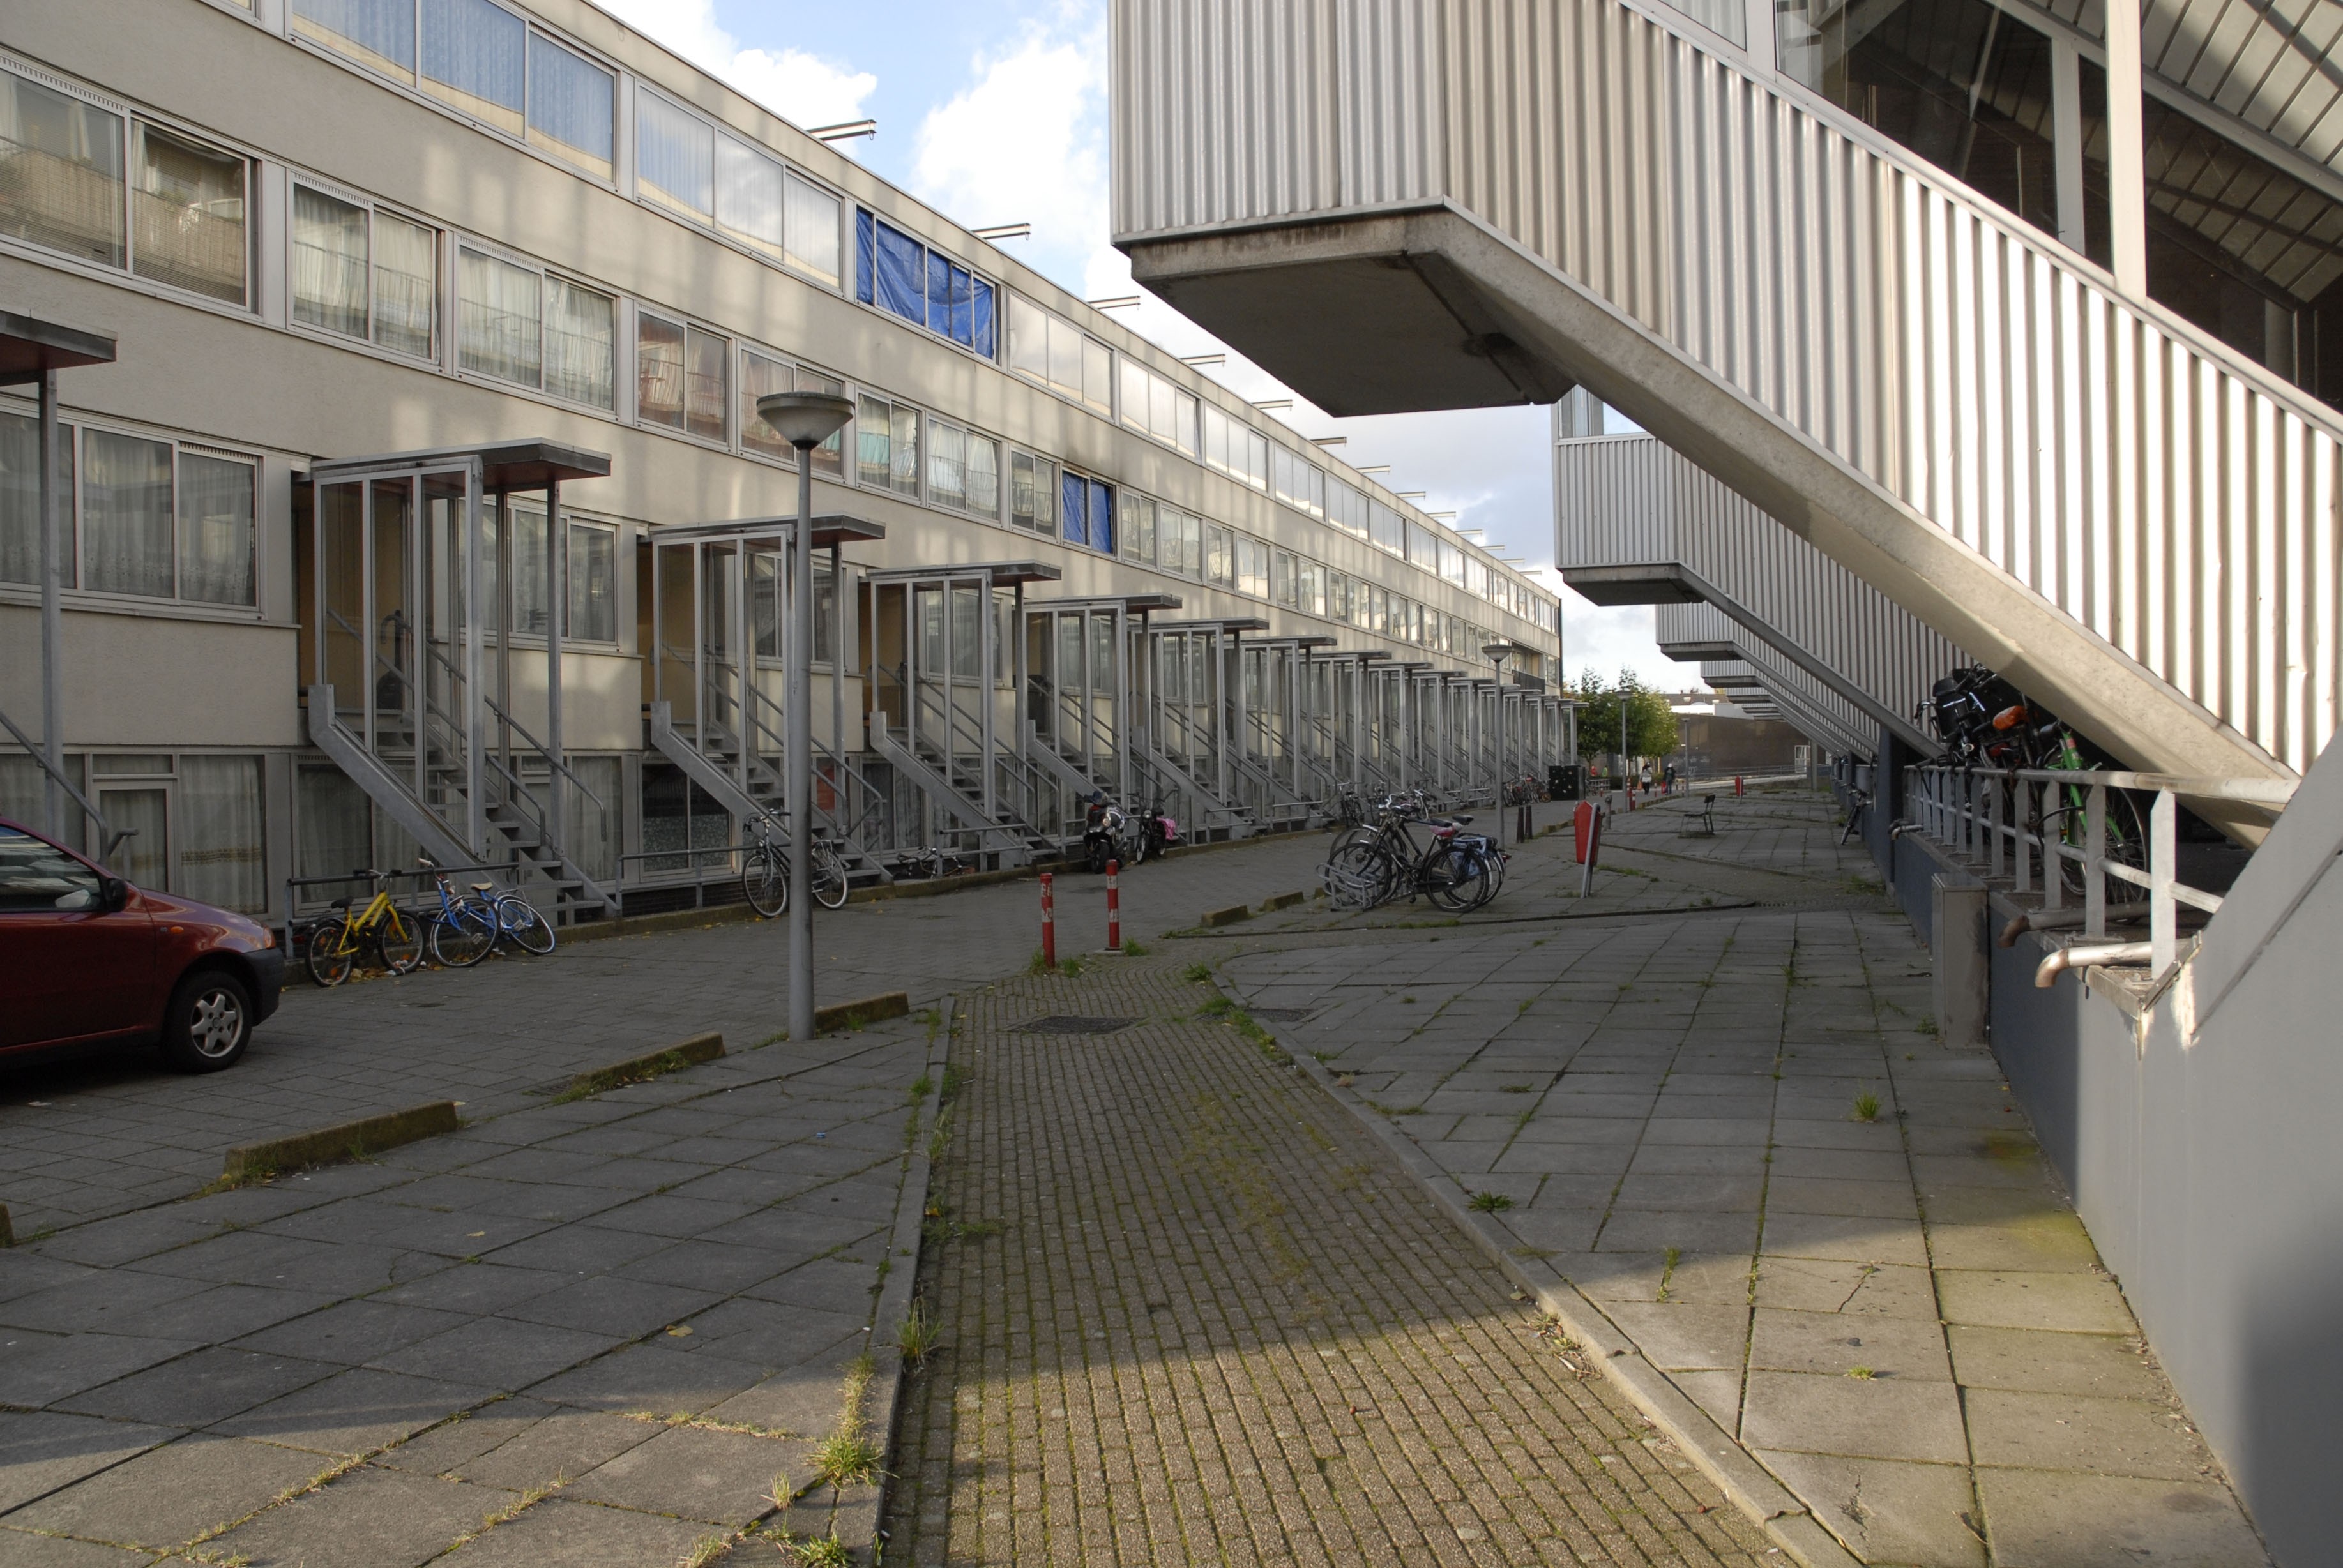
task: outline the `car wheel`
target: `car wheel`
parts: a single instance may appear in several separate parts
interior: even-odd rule
[[[246,985],[234,975],[220,970],[206,970],[186,975],[173,992],[164,1021],[161,1048],[166,1062],[176,1070],[194,1073],[216,1071],[234,1065],[246,1051],[253,1028],[254,1006]]]

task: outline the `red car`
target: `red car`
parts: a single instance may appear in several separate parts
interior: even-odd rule
[[[250,918],[176,897],[139,889],[19,824],[0,818],[0,1056],[53,1047],[146,1042],[158,1045],[167,1065],[188,1073],[220,1070],[242,1057],[256,1025],[272,1014],[279,1002],[286,960],[274,931]]]

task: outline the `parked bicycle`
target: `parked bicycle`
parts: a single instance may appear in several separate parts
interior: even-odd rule
[[[969,857],[931,846],[899,852],[889,859],[888,869],[899,880],[930,879],[970,874],[976,868]]]
[[[420,928],[400,910],[383,886],[392,873],[361,867],[352,872],[352,879],[366,879],[373,885],[372,895],[356,914],[350,912],[353,899],[336,900],[331,907],[342,913],[321,921],[309,933],[305,961],[314,983],[330,988],[347,980],[362,957],[371,952],[378,967],[392,974],[408,973],[420,963],[424,949]]]
[[[1322,881],[1334,908],[1354,910],[1369,909],[1405,897],[1411,901],[1419,897],[1451,911],[1465,912],[1488,903],[1502,881],[1503,857],[1483,835],[1460,835],[1472,818],[1439,819],[1414,812],[1406,798],[1392,797],[1379,806],[1375,823],[1348,831],[1338,839],[1322,870]],[[1430,829],[1429,841],[1419,845],[1411,829],[1417,825]]]
[[[744,896],[754,910],[764,918],[776,918],[787,910],[789,898],[789,864],[787,852],[771,834],[759,830],[756,844],[747,852],[742,879]],[[809,871],[810,891],[820,907],[834,910],[845,904],[850,888],[848,868],[834,846],[818,837],[811,840]]]

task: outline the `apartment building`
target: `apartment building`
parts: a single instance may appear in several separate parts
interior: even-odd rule
[[[1516,569],[866,169],[580,0],[118,0],[13,8],[0,23],[0,298],[17,314],[115,336],[117,361],[63,376],[61,723],[66,779],[96,810],[65,825],[137,881],[256,911],[327,897],[319,879],[415,857],[516,863],[582,918],[696,895],[747,833],[779,830],[784,547],[796,511],[796,455],[755,413],[759,394],[819,387],[853,399],[854,422],[815,452],[818,822],[873,877],[891,848],[950,841],[1001,859],[1044,852],[1091,789],[1160,798],[1215,835],[1301,821],[1342,786],[1478,789],[1567,752],[1556,600]],[[0,387],[0,711],[39,734],[38,439],[28,387]],[[37,756],[0,745],[0,812],[40,822],[46,786]]]

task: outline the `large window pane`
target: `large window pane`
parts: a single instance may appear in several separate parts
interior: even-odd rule
[[[844,433],[842,429],[834,433],[812,451],[812,464],[815,473],[842,479],[844,476]],[[819,392],[836,397],[844,397],[846,390],[844,383],[800,365],[796,371],[796,390]]]
[[[609,73],[538,35],[531,35],[528,41],[528,140],[607,181],[613,176],[615,83]]]
[[[686,427],[692,435],[720,442],[726,438],[729,396],[729,339],[691,327],[687,334],[688,363]]]
[[[244,300],[247,257],[245,215],[246,161],[146,125],[140,125],[136,186],[133,193],[133,271],[142,276],[241,305]]]
[[[179,597],[215,605],[255,606],[255,470],[251,464],[194,453],[181,453],[178,462]]]
[[[915,498],[919,492],[920,459],[920,416],[915,410],[897,405],[893,413],[891,483],[897,493]]]
[[[1021,451],[1011,451],[1010,478],[1010,508],[1011,523],[1046,535],[1054,533],[1058,479],[1055,463]]]
[[[39,580],[40,546],[38,424],[33,417],[0,413],[0,581],[36,584]],[[75,585],[73,554],[73,489],[75,467],[72,427],[59,427],[58,507],[60,511],[61,582],[66,588]]]
[[[874,304],[915,323],[925,326],[928,317],[925,247],[883,222],[876,224]]]
[[[541,280],[536,271],[465,248],[458,254],[459,368],[533,386],[539,385],[541,363],[540,335]]]
[[[711,126],[646,90],[638,92],[638,184],[643,197],[698,219],[712,216],[714,135]]]
[[[226,909],[258,914],[268,908],[261,758],[188,755],[178,759],[176,805],[179,820],[179,876],[176,890],[188,897]]]
[[[1049,380],[1050,319],[1043,311],[1019,295],[1008,295],[1008,363],[1011,369],[1039,380]]]
[[[887,489],[891,482],[892,405],[883,400],[863,396],[860,400],[855,423],[858,446],[858,477],[860,484],[873,488]]]
[[[935,503],[956,508],[965,507],[967,499],[966,461],[967,433],[955,427],[935,421],[930,427],[928,477],[928,498]]]
[[[556,278],[546,279],[544,344],[546,391],[606,410],[614,407],[615,362],[615,302],[611,297]]]
[[[641,422],[679,429],[684,428],[685,332],[683,326],[638,312],[638,417]]]
[[[87,260],[119,266],[124,259],[123,121],[117,116],[13,74],[0,70],[0,234]]]
[[[413,81],[416,39],[415,0],[291,0],[292,23],[295,33],[340,53],[376,71]]]
[[[610,642],[617,641],[616,530],[603,527],[572,524],[568,530],[569,544],[567,637],[584,641]]]
[[[96,591],[167,598],[173,593],[173,543],[171,447],[166,443],[94,430],[85,432],[82,559],[85,587]]]
[[[1111,355],[1105,346],[1084,337],[1081,341],[1082,370],[1081,395],[1086,405],[1102,415],[1111,412]]]
[[[840,232],[842,204],[838,196],[792,175],[787,178],[786,247],[784,259],[789,266],[835,288],[841,281]]]
[[[1148,498],[1126,496],[1121,528],[1121,551],[1125,558],[1150,564],[1155,560],[1156,504]]]
[[[421,17],[421,75],[424,90],[476,118],[514,136],[522,136],[527,33],[521,18],[484,0],[423,0]]]
[[[1000,506],[999,444],[990,439],[971,434],[967,438],[967,508],[972,512],[990,518],[997,517]]]
[[[292,286],[294,319],[317,327],[360,337],[367,336],[368,315],[368,215],[365,208],[297,185],[294,201]]]
[[[786,194],[782,166],[727,136],[715,139],[714,210],[717,225],[730,236],[776,258],[784,255]]]
[[[757,413],[757,400],[763,396],[794,389],[793,367],[753,351],[744,351],[739,417],[742,444],[748,448],[786,462],[795,462],[795,449]]]
[[[436,352],[437,232],[377,211],[373,219],[374,340],[397,352],[431,358]]]

